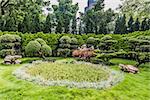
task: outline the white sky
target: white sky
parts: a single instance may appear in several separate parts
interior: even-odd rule
[[[116,9],[121,2],[120,0],[105,0],[105,5],[106,9],[111,8],[114,10]],[[74,3],[78,3],[77,2],[79,3],[79,9],[80,7],[79,11],[81,12],[84,12],[84,9],[87,5],[87,0],[73,0]],[[51,4],[54,5],[52,4],[57,4],[57,0],[51,0]]]

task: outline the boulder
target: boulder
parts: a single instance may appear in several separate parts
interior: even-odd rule
[[[9,55],[5,57],[4,60],[4,64],[20,64],[21,62],[21,61],[17,59],[22,58],[22,56],[16,55],[13,56]]]
[[[129,65],[119,64],[119,68],[120,67],[122,71],[131,73],[135,74],[139,72],[139,69],[132,65]]]

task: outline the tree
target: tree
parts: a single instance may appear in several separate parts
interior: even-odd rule
[[[121,33],[120,32],[120,17],[118,17],[115,23],[115,29],[114,33],[117,34]]]
[[[133,29],[133,25],[134,21],[132,16],[130,16],[130,18],[128,22],[128,32],[130,32],[130,33],[134,31]]]
[[[73,5],[72,2],[72,0],[59,0],[58,3],[59,1],[59,5],[54,5],[52,6],[54,10],[54,14],[56,19],[56,33],[62,33],[63,31],[64,28],[64,32],[67,33],[70,31],[70,24],[71,22],[75,17],[79,8],[78,9],[78,4]]]
[[[150,4],[149,0],[122,0],[123,2],[121,6],[120,5],[120,10],[122,14],[126,14],[128,16],[132,15],[134,17],[132,18],[137,18],[137,16],[140,20],[144,17],[150,17],[150,13],[149,15],[150,11]]]
[[[140,23],[138,18],[137,18],[134,24],[133,30],[135,31],[139,31],[140,29]]]
[[[120,33],[125,34],[123,33],[127,33],[126,20],[126,16],[124,14],[122,18],[121,16],[121,21],[120,26],[121,24],[120,29],[121,29]]]
[[[85,33],[90,33],[103,34],[101,33],[105,34],[109,32],[108,28],[107,27],[109,23],[113,20],[114,12],[110,9],[109,8],[106,12],[104,9],[104,0],[98,0],[92,9],[90,9],[87,11],[86,12],[83,18],[83,23],[85,27]]]
[[[51,56],[52,54],[51,46],[50,48],[43,39],[37,38],[39,39],[33,40],[35,41],[30,41],[25,48],[25,52],[27,56],[31,56],[32,57],[36,56],[41,57],[45,59],[45,55],[47,58],[47,56]]]
[[[142,22],[141,27],[141,31],[146,31],[147,29],[147,19],[145,17],[144,20]]]
[[[72,21],[72,32],[73,34],[77,33],[77,21],[75,16]]]
[[[119,34],[123,34],[127,33],[126,20],[126,16],[124,14],[122,17],[118,17],[117,21],[116,19],[115,29],[114,33]]]
[[[33,16],[33,20],[31,22],[32,29],[31,30],[32,33],[36,33],[41,31],[40,22],[39,14],[35,14],[37,15]]]
[[[46,20],[44,24],[44,30],[42,30],[46,33],[51,33],[52,31],[52,16],[53,15],[49,14],[48,15],[46,18]]]
[[[11,0],[1,0],[0,3],[0,15],[5,15],[5,14],[9,12],[7,11],[10,11],[12,6],[14,6],[14,4],[12,4]]]
[[[148,27],[149,25],[148,29],[150,29],[150,18],[148,21]]]
[[[6,24],[4,26],[4,30],[7,31],[17,31],[17,28],[15,19],[13,17],[9,17],[6,21]]]
[[[31,28],[30,30],[31,26],[31,21],[29,15],[26,15],[24,18],[22,23],[20,22],[18,26],[18,31],[21,32],[26,33],[27,32],[31,32]]]

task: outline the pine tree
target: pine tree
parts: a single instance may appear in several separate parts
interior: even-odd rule
[[[121,33],[120,32],[120,17],[118,17],[115,24],[115,29],[114,33],[117,34]]]
[[[31,24],[31,21],[29,16],[27,14],[24,18],[23,22],[22,22],[21,26],[17,26],[19,27],[17,28],[22,27],[22,29],[18,29],[24,33],[29,32],[31,32],[31,26],[30,28]]]
[[[147,19],[145,17],[144,20],[142,22],[141,27],[141,31],[146,31],[147,29]]]
[[[17,31],[17,28],[15,20],[13,17],[11,17],[7,19],[6,22],[5,26],[3,27],[5,27],[4,30],[7,31]]]
[[[123,34],[127,33],[126,21],[126,17],[124,13],[123,17],[121,17],[120,26],[120,33]]]
[[[31,33],[32,31],[32,33],[36,33],[41,31],[40,22],[39,15],[37,13],[34,17],[33,15],[32,25],[31,23],[32,27]]]
[[[132,16],[131,16],[128,22],[128,32],[131,32],[129,33],[133,32],[133,25],[134,21]]]
[[[77,16],[75,16],[72,21],[72,32],[73,34],[77,33],[77,25],[76,20],[77,22],[76,17]]]
[[[52,31],[52,15],[50,14],[49,13],[44,24],[44,30],[42,30],[46,33],[51,33]]]
[[[150,18],[148,21],[148,29],[150,29]]]
[[[63,31],[63,26],[61,22],[59,20],[57,23],[56,29],[56,33],[62,33]]]
[[[140,23],[138,18],[137,18],[134,24],[134,26],[133,30],[135,31],[139,31],[140,29]]]

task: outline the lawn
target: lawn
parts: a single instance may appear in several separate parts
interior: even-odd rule
[[[12,73],[13,71],[23,65],[16,65],[8,66],[0,65],[0,100],[149,100],[150,98],[150,93],[149,95],[150,87],[150,76],[149,78],[150,72],[150,68],[149,64],[146,64],[141,66],[139,74],[131,74],[125,73],[125,77],[124,81],[117,85],[111,88],[105,90],[85,89],[70,88],[62,87],[50,87],[37,85],[33,83],[26,81],[17,79],[16,77],[12,75]],[[115,64],[127,62],[132,64],[137,62],[128,60],[118,59],[112,59],[111,62]],[[116,65],[110,67],[114,68],[112,69],[118,70],[118,66]]]

